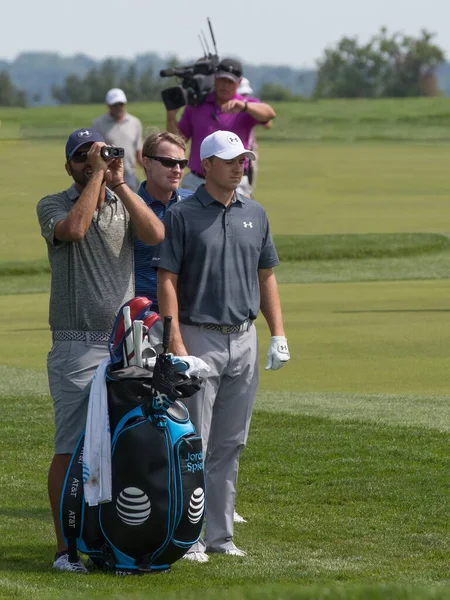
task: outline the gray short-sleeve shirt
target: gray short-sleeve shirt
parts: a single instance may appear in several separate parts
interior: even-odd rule
[[[95,211],[91,224],[84,238],[78,242],[62,242],[55,239],[54,230],[57,222],[66,218],[79,196],[78,189],[74,185],[60,193],[44,197],[37,205],[37,212],[42,234],[47,243],[48,255],[52,273],[51,285],[49,322],[52,330],[102,331],[108,332],[112,329],[116,313],[121,305],[133,297],[134,288],[133,230],[130,217],[123,204],[117,196],[107,189],[107,197],[100,209]]]
[[[178,274],[177,284],[180,322],[187,324],[204,324],[209,323],[227,325],[239,324],[249,318],[255,320],[260,306],[260,295],[258,270],[277,266],[279,262],[270,231],[267,215],[262,206],[255,201],[236,193],[232,203],[227,208],[218,202],[201,185],[193,196],[174,206],[166,214],[164,221],[166,232],[165,240],[157,247],[152,263],[156,267]]]
[[[103,137],[107,143],[119,147],[123,147],[125,151],[124,162],[124,171],[131,172],[135,169],[136,163],[136,152],[142,149],[143,142],[142,137],[142,125],[139,119],[130,114],[126,113],[123,119],[119,121],[114,120],[108,112],[92,122],[92,128],[99,132]]]

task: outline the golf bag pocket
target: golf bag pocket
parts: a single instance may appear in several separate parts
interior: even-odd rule
[[[154,426],[149,419],[143,418],[124,427],[117,436],[112,452],[112,501],[100,506],[100,522],[103,533],[109,545],[135,560],[149,553],[156,553],[163,547],[170,535],[172,517],[171,496],[171,459],[165,431]]]
[[[202,526],[205,508],[205,491],[203,465],[202,442],[200,437],[193,436],[180,439],[174,447],[174,471],[178,480],[176,488],[176,510],[172,536],[164,551],[158,558],[156,564],[166,562],[170,564],[182,557],[185,553],[199,538]]]

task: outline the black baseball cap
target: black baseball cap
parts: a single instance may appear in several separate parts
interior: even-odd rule
[[[235,59],[227,58],[221,61],[218,66],[216,74],[216,77],[220,78],[220,77],[229,79],[236,83],[239,82],[242,77],[243,72],[243,68],[241,62]]]

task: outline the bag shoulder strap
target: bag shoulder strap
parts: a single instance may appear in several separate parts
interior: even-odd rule
[[[80,439],[70,461],[62,491],[60,507],[60,519],[62,532],[68,543],[69,555],[70,562],[75,562],[78,560],[77,555],[77,539],[81,536],[83,519],[83,500],[84,496],[83,485],[83,463],[84,433]]]

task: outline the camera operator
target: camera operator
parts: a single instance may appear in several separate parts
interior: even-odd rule
[[[248,149],[252,131],[255,125],[265,124],[275,118],[276,114],[272,107],[254,98],[245,98],[237,93],[242,77],[242,66],[240,62],[234,59],[223,59],[219,64],[215,76],[214,89],[199,106],[187,105],[180,120],[177,123],[177,110],[167,110],[167,130],[173,133],[180,133],[187,140],[191,140],[191,146],[189,164],[190,172],[182,179],[182,187],[194,191],[205,182],[200,156],[200,146],[203,140],[213,132],[221,130],[232,131],[242,140],[244,147]],[[251,197],[253,190],[248,178],[248,158],[243,177],[237,191]]]
[[[99,117],[92,122],[92,128],[100,133],[106,142],[106,143],[115,146],[125,148],[124,165],[124,179],[132,190],[136,192],[139,186],[139,181],[135,173],[136,163],[143,167],[142,155],[141,151],[142,145],[142,125],[140,120],[126,111],[127,98],[123,90],[114,87],[107,92],[105,99],[108,109],[107,113]]]

